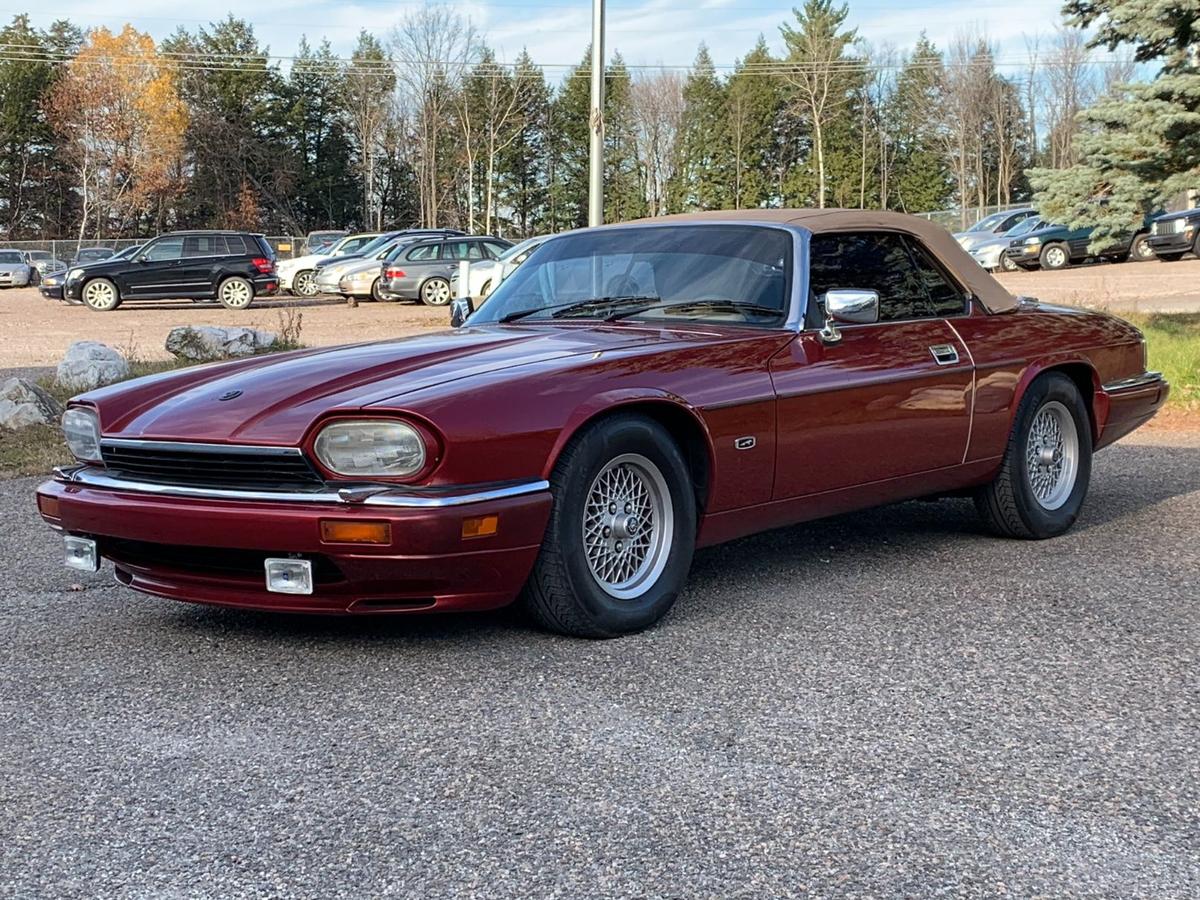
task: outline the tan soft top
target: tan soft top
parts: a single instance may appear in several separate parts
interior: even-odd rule
[[[919,217],[890,211],[845,209],[747,209],[735,211],[709,211],[638,220],[637,224],[648,224],[687,221],[742,221],[792,225],[806,229],[815,234],[840,231],[884,229],[906,233],[920,240],[924,246],[972,292],[990,313],[1013,311],[1018,305],[1015,298],[969,256],[944,228]]]

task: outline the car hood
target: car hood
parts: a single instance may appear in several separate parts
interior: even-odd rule
[[[23,263],[0,263],[0,272],[11,273],[18,273],[26,271],[29,267]]]
[[[370,259],[371,260],[358,259],[356,260],[348,261],[349,264],[343,267],[339,266],[342,278],[343,277],[364,271],[379,270],[383,264],[380,260]]]
[[[513,367],[536,365],[566,358],[640,347],[672,340],[672,332],[626,325],[596,328],[542,325],[463,328],[387,341],[275,355],[198,367],[144,378],[90,392],[79,399],[98,408],[103,434],[112,437],[297,446],[315,421],[328,413],[372,408],[404,408],[406,396],[420,390]]]

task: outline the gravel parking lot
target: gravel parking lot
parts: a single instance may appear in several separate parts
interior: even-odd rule
[[[968,502],[912,503],[773,532],[701,553],[684,598],[663,625],[635,638],[583,643],[529,631],[513,613],[422,619],[306,619],[213,610],[138,596],[111,584],[108,572],[77,581],[59,566],[57,538],[35,520],[30,479],[0,483],[3,649],[0,653],[0,894],[13,897],[146,896],[688,897],[1017,895],[1194,897],[1200,894],[1200,696],[1196,678],[1200,632],[1200,434],[1150,432],[1100,454],[1084,518],[1069,536],[1035,545],[985,537]]]
[[[409,334],[448,326],[448,311],[415,304],[368,303],[350,309],[340,298],[297,299],[286,297],[258,301],[246,312],[229,311],[215,304],[198,304],[187,301],[156,303],[130,303],[111,313],[100,314],[41,297],[35,289],[11,289],[0,292],[0,368],[33,367],[57,364],[72,340],[96,339],[148,359],[168,358],[163,343],[172,326],[188,324],[246,325],[278,331],[282,311],[291,306],[303,313],[302,341],[311,346],[323,346]],[[1089,265],[1056,272],[1021,272],[1003,275],[1000,280],[1014,293],[1038,297],[1045,301],[1106,308],[1116,312],[1200,312],[1200,260],[1189,259],[1169,264],[1161,262]]]

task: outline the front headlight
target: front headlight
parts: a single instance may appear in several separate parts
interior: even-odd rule
[[[102,461],[100,449],[100,431],[97,415],[92,410],[80,407],[73,407],[66,410],[62,418],[62,427],[65,439],[69,449],[76,458],[83,461],[94,462]]]
[[[405,477],[418,473],[426,465],[427,451],[424,438],[416,428],[402,421],[379,419],[337,421],[325,426],[319,433],[314,444],[314,453],[324,467],[337,474],[352,477]]]
[[[1023,243],[1027,246],[1034,246],[1041,243],[1041,237],[1031,237],[1025,239]]]
[[[83,276],[84,273],[82,269],[76,268],[68,271],[67,276],[67,280],[75,280]]]

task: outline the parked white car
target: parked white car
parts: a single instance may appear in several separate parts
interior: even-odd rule
[[[35,270],[27,261],[23,251],[16,249],[0,249],[0,287],[23,287],[34,283],[34,274]]]
[[[362,233],[345,236],[325,251],[289,259],[279,260],[276,266],[280,289],[302,297],[311,297],[318,293],[315,277],[315,271],[318,263],[341,256],[351,255],[378,237],[380,233]]]
[[[467,295],[476,300],[485,299],[497,286],[523,263],[533,251],[548,239],[549,234],[530,238],[511,247],[494,260],[481,260],[471,262],[468,269]],[[451,274],[451,297],[463,296],[458,290],[458,271]]]

